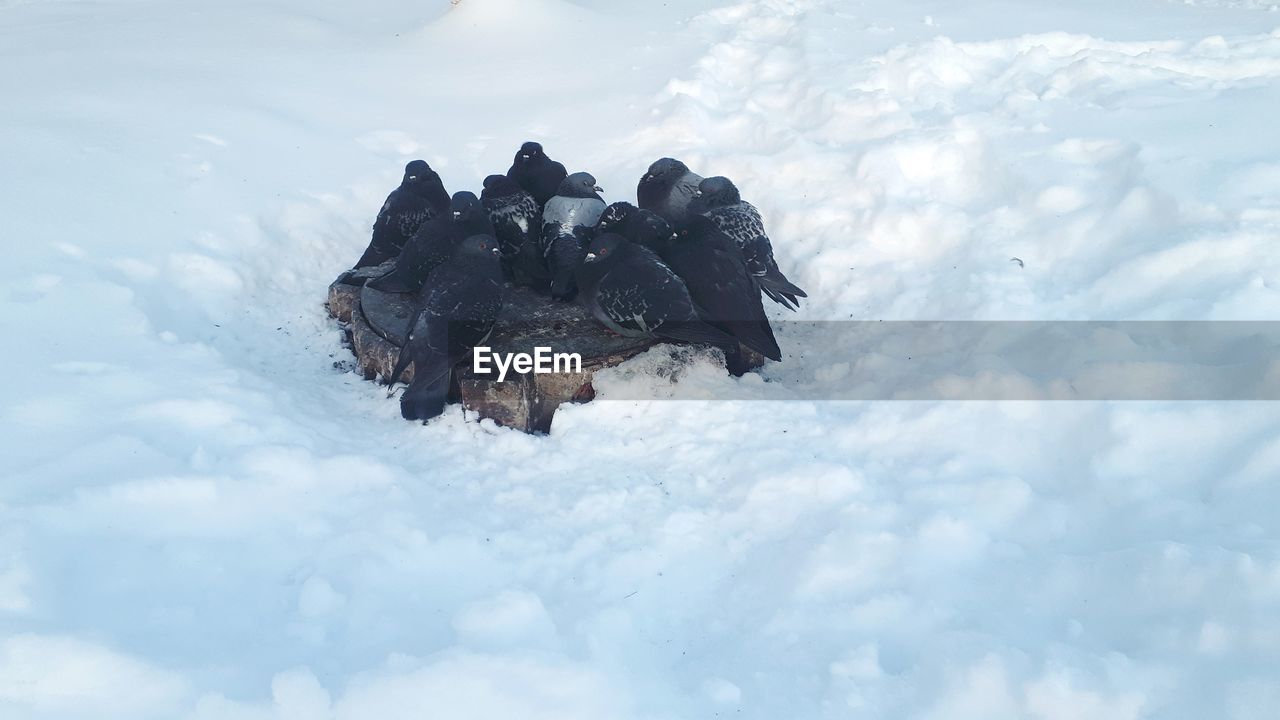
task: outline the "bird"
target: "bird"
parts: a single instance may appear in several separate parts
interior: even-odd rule
[[[651,164],[637,185],[637,203],[640,208],[654,212],[669,222],[675,230],[680,230],[685,225],[688,214],[688,205],[695,195],[702,177],[694,173],[681,161],[665,156]]]
[[[539,239],[541,231],[541,210],[531,195],[507,176],[494,174],[485,178],[481,199],[482,204],[492,224],[501,252],[504,271],[510,279],[519,284],[536,285],[535,279],[540,278],[544,286],[549,279],[543,264],[539,258]]]
[[[517,183],[521,188],[530,193],[541,208],[555,195],[560,184],[567,177],[567,172],[563,164],[552,160],[545,154],[542,145],[536,142],[524,142],[514,157],[513,162],[506,175]]]
[[[749,272],[754,276],[762,292],[774,301],[793,311],[798,307],[798,297],[807,297],[806,293],[787,279],[778,266],[760,214],[754,206],[741,200],[738,188],[727,177],[716,176],[703,179],[690,206],[691,213],[705,216],[734,241],[742,254]]]
[[[672,228],[666,220],[652,211],[641,209],[627,202],[615,202],[606,207],[600,217],[596,227],[596,232],[614,232],[623,236],[629,241],[646,247],[658,254],[662,254],[670,241],[677,237]]]
[[[438,174],[424,160],[413,160],[407,164],[401,184],[388,195],[374,222],[371,241],[354,268],[359,268],[376,265],[395,257],[423,223],[448,209],[450,198]]]
[[[737,351],[738,343],[734,338],[702,320],[684,282],[648,248],[630,242],[617,233],[603,233],[591,241],[577,274],[579,290],[578,301],[609,330],[624,336],[658,338],[711,345],[722,349],[727,355]]]
[[[543,256],[551,278],[550,292],[554,298],[570,300],[575,292],[573,275],[584,254],[584,246],[607,205],[599,194],[602,190],[591,173],[577,172],[566,177],[560,184],[555,195],[547,202],[542,215],[542,242]]]
[[[762,305],[760,290],[733,239],[719,229],[711,219],[701,216],[693,216],[687,229],[663,246],[659,256],[684,282],[701,318],[709,324],[732,336],[743,345],[774,361],[781,361],[781,353]],[[748,362],[735,345],[733,352],[726,351],[726,366],[733,375],[740,376],[750,369]]]
[[[418,291],[426,278],[434,268],[452,256],[458,244],[467,237],[478,234],[493,235],[494,229],[478,198],[470,191],[459,191],[452,196],[449,211],[423,224],[397,257],[394,268],[387,273],[366,283],[367,287],[380,291],[405,293]]]
[[[414,366],[414,378],[400,398],[401,414],[407,420],[428,420],[443,413],[451,383],[452,369],[478,345],[486,341],[504,305],[504,284],[502,280],[498,242],[493,235],[477,234],[463,239],[453,256],[431,271],[418,296],[417,312],[388,382],[393,387],[411,361]]]

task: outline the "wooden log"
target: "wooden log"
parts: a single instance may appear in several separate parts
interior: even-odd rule
[[[358,299],[364,284],[368,280],[388,272],[394,264],[394,260],[390,260],[380,265],[373,266],[347,271],[340,275],[329,287],[327,306],[330,314],[342,323],[350,323],[352,315],[352,310]]]
[[[474,374],[470,357],[454,369],[450,400],[461,402],[465,408],[502,425],[533,433],[549,433],[556,409],[565,402],[585,402],[594,398],[593,373],[603,368],[615,366],[659,343],[653,339],[621,337],[606,330],[578,304],[555,301],[528,288],[508,288],[505,306],[487,343],[493,353],[534,353],[537,347],[546,347],[557,353],[575,353],[581,357],[581,371],[543,374],[509,372],[504,381]],[[386,267],[344,273],[329,287],[329,312],[349,329],[352,346],[365,379],[389,377],[415,316],[414,296],[407,294],[386,293],[362,286],[365,280],[387,271]],[[412,381],[412,364],[400,380]],[[753,354],[758,366],[764,358]]]

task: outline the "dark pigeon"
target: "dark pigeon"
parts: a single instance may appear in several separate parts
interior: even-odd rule
[[[596,229],[596,233],[613,232],[623,236],[629,241],[644,246],[661,256],[675,235],[671,226],[666,220],[652,211],[640,209],[628,202],[617,202],[607,206],[599,219]]]
[[[419,296],[419,310],[388,382],[394,385],[410,362],[414,364],[414,378],[401,397],[401,412],[404,419],[425,421],[442,413],[447,400],[453,368],[477,346],[487,339],[503,306],[504,294],[497,240],[491,235],[472,235],[460,243],[454,256],[432,269]]]
[[[601,190],[592,174],[579,172],[568,176],[562,181],[555,196],[547,202],[543,212],[542,239],[543,256],[551,277],[550,291],[553,297],[570,300],[575,292],[573,276],[585,253],[584,247],[606,206],[599,194]]]
[[[444,212],[449,207],[449,197],[438,174],[432,170],[424,160],[414,160],[407,164],[401,185],[389,194],[375,221],[370,244],[354,267],[358,268],[376,265],[395,257],[423,223]]]
[[[738,341],[702,320],[683,281],[651,251],[614,233],[604,233],[592,241],[577,274],[580,303],[608,329],[625,336],[658,338],[713,345],[720,348],[728,355],[737,351]]]
[[[774,361],[781,361],[781,353],[762,305],[760,289],[747,267],[740,251],[732,239],[718,228],[708,217],[693,216],[688,228],[664,246],[660,257],[684,282],[703,320],[735,338],[743,345]],[[740,376],[749,369],[749,363],[735,347],[733,352],[726,352],[726,366],[732,374]]]
[[[464,239],[476,234],[493,235],[494,229],[478,198],[471,192],[463,191],[453,194],[449,211],[425,223],[401,251],[392,270],[386,274],[367,283],[367,287],[386,292],[417,292],[433,269],[451,257],[459,243]]]
[[[719,229],[732,238],[742,253],[748,269],[755,278],[761,289],[772,300],[793,310],[798,306],[798,297],[807,297],[806,293],[787,279],[778,266],[760,214],[754,206],[741,200],[738,189],[728,178],[717,176],[703,180],[699,186],[699,193],[690,207],[694,213],[710,218]]]
[[[552,160],[546,156],[541,145],[536,142],[525,142],[514,156],[513,163],[507,172],[507,177],[513,180],[522,188],[531,194],[540,207],[544,206],[556,193],[560,184],[567,177],[567,171],[561,163]]]
[[[690,171],[684,163],[676,159],[664,157],[651,164],[639,183],[637,189],[637,203],[640,208],[654,212],[666,220],[677,231],[685,226],[688,216],[688,205],[695,195],[702,177]]]
[[[511,280],[519,284],[545,287],[550,278],[540,257],[541,212],[538,205],[531,195],[512,180],[504,175],[490,175],[485,180],[481,200],[491,222],[501,250],[504,270]]]

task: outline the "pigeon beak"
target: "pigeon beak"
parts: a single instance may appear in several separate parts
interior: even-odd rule
[[[596,192],[603,192],[603,188],[597,185],[592,188]]]
[[[701,190],[696,190],[692,193],[694,197],[701,197],[703,193],[702,192]]]
[[[407,178],[410,180],[416,180],[417,178],[417,176],[415,175],[411,175]]]
[[[499,248],[495,247],[490,251],[495,255],[500,255],[501,253]]]
[[[520,156],[524,159],[529,159],[530,157],[531,156],[527,154],[523,154]]]
[[[597,259],[597,255],[594,253],[588,253],[584,258],[584,262],[593,262]]]
[[[452,214],[454,219],[460,219],[462,213],[458,211],[454,211]]]
[[[673,240],[678,238],[679,237],[679,233],[675,233],[673,232],[669,238]]]

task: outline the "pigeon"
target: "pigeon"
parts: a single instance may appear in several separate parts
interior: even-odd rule
[[[486,341],[504,304],[504,285],[502,281],[498,243],[492,235],[471,235],[459,244],[456,254],[432,270],[418,297],[418,311],[388,382],[393,386],[411,361],[415,366],[414,378],[401,397],[401,414],[405,419],[426,421],[443,413],[451,381],[451,371],[476,346]]]
[[[741,344],[774,361],[781,361],[781,353],[762,305],[760,289],[747,267],[740,251],[733,240],[706,217],[694,216],[686,230],[664,245],[660,255],[663,261],[684,281],[692,300],[700,310],[700,317],[709,324],[736,338]],[[749,369],[747,361],[735,345],[733,352],[726,352],[726,365],[732,375],[741,376]]]
[[[613,232],[621,235],[629,241],[646,247],[661,256],[668,245],[676,236],[668,222],[652,211],[640,209],[628,202],[617,202],[606,207],[600,218],[596,227],[596,233]]]
[[[639,182],[637,189],[638,206],[643,209],[652,211],[666,220],[677,230],[682,229],[686,223],[688,215],[688,205],[696,193],[702,177],[691,172],[684,163],[676,159],[664,157],[651,164],[646,173]]]
[[[513,281],[519,284],[536,285],[539,278],[544,286],[550,278],[539,256],[541,225],[541,212],[538,205],[531,195],[512,180],[504,175],[490,175],[484,181],[484,189],[481,196],[482,204],[492,224],[502,255],[504,270]]]
[[[559,299],[571,300],[575,291],[573,275],[584,254],[584,246],[606,206],[599,193],[601,189],[592,175],[585,172],[578,172],[566,177],[560,184],[555,196],[548,201],[543,211],[542,240],[543,256],[551,277],[550,295]]]
[[[735,242],[741,251],[747,267],[758,283],[762,292],[774,301],[792,310],[798,306],[798,297],[807,297],[806,293],[787,279],[778,267],[759,212],[754,206],[741,200],[738,189],[728,178],[718,176],[705,179],[699,184],[698,193],[691,205],[691,212],[708,218]]]
[[[526,191],[530,193],[541,208],[555,195],[561,182],[567,177],[567,171],[563,165],[548,158],[545,154],[541,145],[536,142],[525,142],[515,156],[513,162],[506,175]]]
[[[462,240],[476,234],[493,235],[494,229],[478,198],[468,190],[453,194],[449,211],[424,224],[402,250],[392,270],[380,277],[369,281],[366,286],[384,292],[417,292],[433,269],[453,255],[455,249]]]
[[[683,281],[649,249],[630,242],[617,233],[603,233],[592,241],[577,273],[579,289],[578,301],[607,328],[623,336],[659,338],[712,345],[721,348],[727,355],[737,351],[738,343],[734,338],[703,321]]]
[[[444,212],[449,207],[449,197],[438,174],[423,160],[413,160],[406,165],[403,180],[399,187],[389,194],[374,223],[372,238],[366,250],[354,267],[359,268],[377,265],[396,256],[423,223]]]

